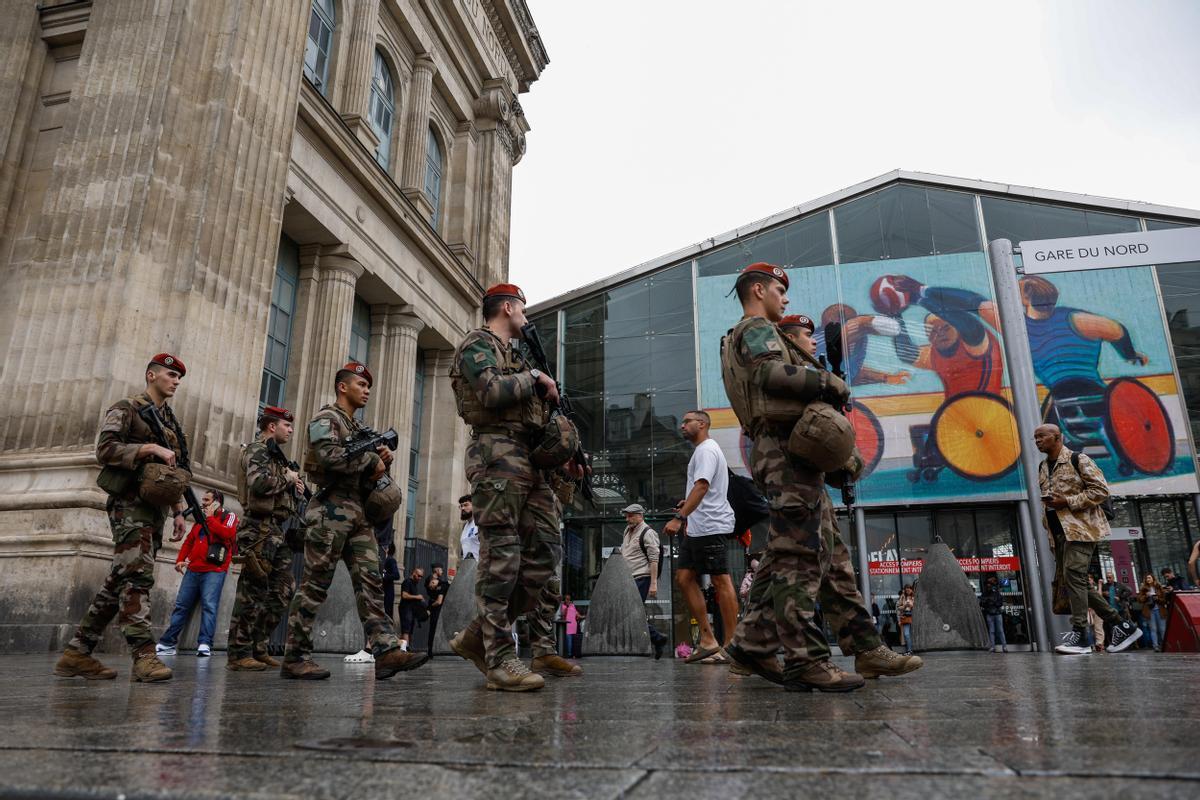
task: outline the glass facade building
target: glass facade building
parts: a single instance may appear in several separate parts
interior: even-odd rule
[[[585,446],[593,455],[596,504],[568,508],[564,525],[563,591],[585,605],[607,555],[622,542],[624,505],[645,505],[648,523],[660,531],[684,493],[690,448],[678,429],[685,411],[704,408],[713,418],[713,434],[734,470],[746,473],[745,445],[720,380],[719,340],[741,314],[735,297],[726,297],[740,268],[759,260],[783,266],[791,279],[789,312],[841,324],[854,399],[854,423],[870,469],[860,486],[869,583],[887,640],[897,642],[894,598],[919,572],[924,554],[937,536],[950,546],[977,587],[986,573],[998,573],[1005,593],[1009,643],[1031,642],[1026,582],[1033,575],[1022,552],[1017,500],[1024,496],[1008,381],[986,243],[1140,231],[1200,223],[1198,212],[898,171],[802,206],[529,308],[574,407]],[[1196,517],[1195,432],[1200,421],[1200,342],[1190,318],[1200,319],[1200,264],[1179,264],[1057,276],[1052,282],[1021,282],[1044,416],[1069,430],[1068,445],[1096,457],[1120,502],[1116,527],[1144,528],[1144,537],[1106,542],[1095,567],[1132,581],[1169,565],[1179,574],[1200,531]],[[1162,415],[1162,445],[1152,453],[1130,444],[1117,412],[1138,402]],[[693,633],[682,599],[665,592],[668,563],[654,618],[679,641]],[[888,308],[887,282],[897,278],[921,285],[901,307]],[[965,416],[986,445],[956,444],[955,427]],[[745,567],[745,551],[731,539],[731,565],[737,586]],[[766,529],[753,531],[751,553],[765,546]],[[843,535],[858,560],[857,544],[841,515]],[[1122,330],[1140,358],[1131,360],[1118,333]],[[1129,293],[1140,295],[1138,314],[1129,314]],[[1089,375],[1096,396],[1077,391]]]

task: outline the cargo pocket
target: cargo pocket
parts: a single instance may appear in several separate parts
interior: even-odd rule
[[[508,479],[488,478],[477,481],[474,485],[472,493],[472,503],[476,522],[479,527],[502,528],[516,529],[517,521],[517,502],[509,488]]]

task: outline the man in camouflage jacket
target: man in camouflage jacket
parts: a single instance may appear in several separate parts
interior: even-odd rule
[[[282,407],[266,406],[258,419],[259,438],[243,448],[239,476],[239,498],[243,508],[242,524],[238,532],[238,555],[242,565],[228,635],[228,669],[235,671],[258,671],[281,665],[266,652],[270,634],[290,604],[294,590],[291,549],[285,545],[282,526],[295,512],[297,500],[304,493],[304,485],[298,473],[290,467],[280,448],[291,439],[295,417]]]
[[[98,481],[108,494],[107,513],[115,547],[111,569],[54,670],[56,675],[92,679],[113,679],[117,673],[91,656],[109,622],[116,616],[134,660],[132,677],[135,681],[154,682],[171,679],[172,671],[155,656],[155,641],[150,626],[150,598],[154,583],[154,561],[162,542],[162,529],[169,511],[174,515],[173,541],[181,540],[186,530],[181,499],[173,507],[153,505],[139,497],[139,469],[152,460],[174,467],[183,454],[182,430],[166,400],[172,399],[186,371],[184,364],[171,354],[163,353],[153,357],[145,369],[146,391],[115,403],[106,413],[97,443],[96,456],[103,469]],[[150,428],[138,412],[152,405],[158,411],[170,448],[159,445]]]
[[[335,375],[336,403],[324,406],[308,425],[308,446],[304,462],[305,473],[321,488],[310,502],[305,516],[304,569],[302,580],[289,609],[287,642],[281,672],[282,677],[308,680],[328,678],[330,673],[309,658],[313,650],[312,632],[318,610],[326,598],[339,560],[347,565],[367,644],[373,655],[376,679],[387,679],[399,671],[415,669],[428,661],[428,654],[402,651],[392,624],[384,612],[378,549],[373,526],[364,513],[364,502],[374,483],[384,475],[394,456],[386,446],[348,458],[346,442],[362,428],[353,415],[367,404],[373,379],[366,365],[351,361]]]

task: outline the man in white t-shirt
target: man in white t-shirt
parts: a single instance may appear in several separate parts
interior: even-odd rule
[[[684,437],[695,446],[687,471],[687,493],[675,516],[663,529],[667,536],[676,535],[686,523],[685,536],[680,546],[675,574],[676,580],[692,615],[698,622],[701,635],[696,652],[688,659],[689,663],[729,663],[722,649],[732,634],[737,622],[737,599],[728,568],[727,539],[734,532],[735,514],[727,500],[728,470],[726,459],[718,444],[709,436],[710,416],[704,411],[694,410],[686,413],[680,426]],[[708,621],[705,601],[698,580],[703,573],[709,575],[714,586],[722,619],[725,642],[718,642]]]
[[[470,557],[478,560],[480,552],[479,545],[478,529],[473,516],[473,508],[470,494],[459,497],[458,503],[460,508],[460,517],[465,523],[461,533],[460,542],[460,560]]]

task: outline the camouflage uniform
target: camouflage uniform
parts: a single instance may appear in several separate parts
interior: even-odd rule
[[[284,535],[281,525],[295,512],[295,486],[286,477],[287,466],[281,458],[273,456],[267,442],[260,440],[246,445],[242,452],[239,486],[239,497],[244,509],[244,516],[238,532],[238,553],[242,564],[229,631],[228,656],[231,661],[266,653],[270,634],[291,602],[295,587],[292,569],[292,552],[284,543]]]
[[[785,674],[802,670],[812,663],[828,659],[830,652],[823,630],[814,621],[818,601],[845,654],[873,649],[881,644],[856,586],[850,557],[833,520],[832,502],[824,489],[824,474],[789,454],[787,446],[792,424],[807,403],[823,396],[828,376],[807,366],[772,323],[761,317],[745,317],[723,341],[723,377],[736,414],[753,439],[750,457],[751,475],[770,503],[770,539],[749,593],[747,609],[734,634],[734,643],[753,656],[771,656],[781,645],[785,652]]]
[[[102,587],[91,603],[67,648],[89,655],[100,640],[104,629],[114,616],[118,616],[123,636],[132,651],[156,643],[149,624],[151,590],[154,585],[155,556],[162,544],[162,531],[170,508],[149,505],[139,498],[137,472],[140,463],[137,454],[142,445],[157,442],[150,429],[137,412],[153,402],[146,392],[117,402],[106,412],[97,445],[97,459],[103,467],[101,481],[108,492],[107,511],[114,542],[114,552],[111,569]],[[179,426],[169,406],[164,404],[159,411],[171,449],[181,458],[182,452],[178,434]]]
[[[491,669],[516,656],[511,636],[512,623],[517,617],[542,606],[544,610],[530,618],[535,651],[554,652],[551,616],[546,616],[544,609],[557,602],[557,591],[550,585],[561,559],[559,520],[562,508],[543,471],[534,467],[530,460],[533,436],[548,421],[549,409],[536,392],[535,381],[518,350],[483,327],[469,333],[455,354],[452,380],[460,416],[473,428],[466,455],[466,475],[472,486],[472,502],[479,531],[480,554],[476,585],[479,615],[468,627],[468,634],[483,636],[487,666]]]
[[[306,660],[313,650],[312,631],[318,609],[325,600],[340,559],[348,569],[368,647],[376,658],[399,647],[399,642],[384,612],[378,550],[373,526],[364,515],[363,504],[370,487],[370,477],[382,461],[376,452],[367,452],[347,460],[343,441],[361,428],[360,424],[334,404],[322,408],[308,425],[309,445],[304,462],[305,472],[321,489],[310,502],[305,516],[304,569],[301,584],[290,605],[284,661],[294,663]]]

